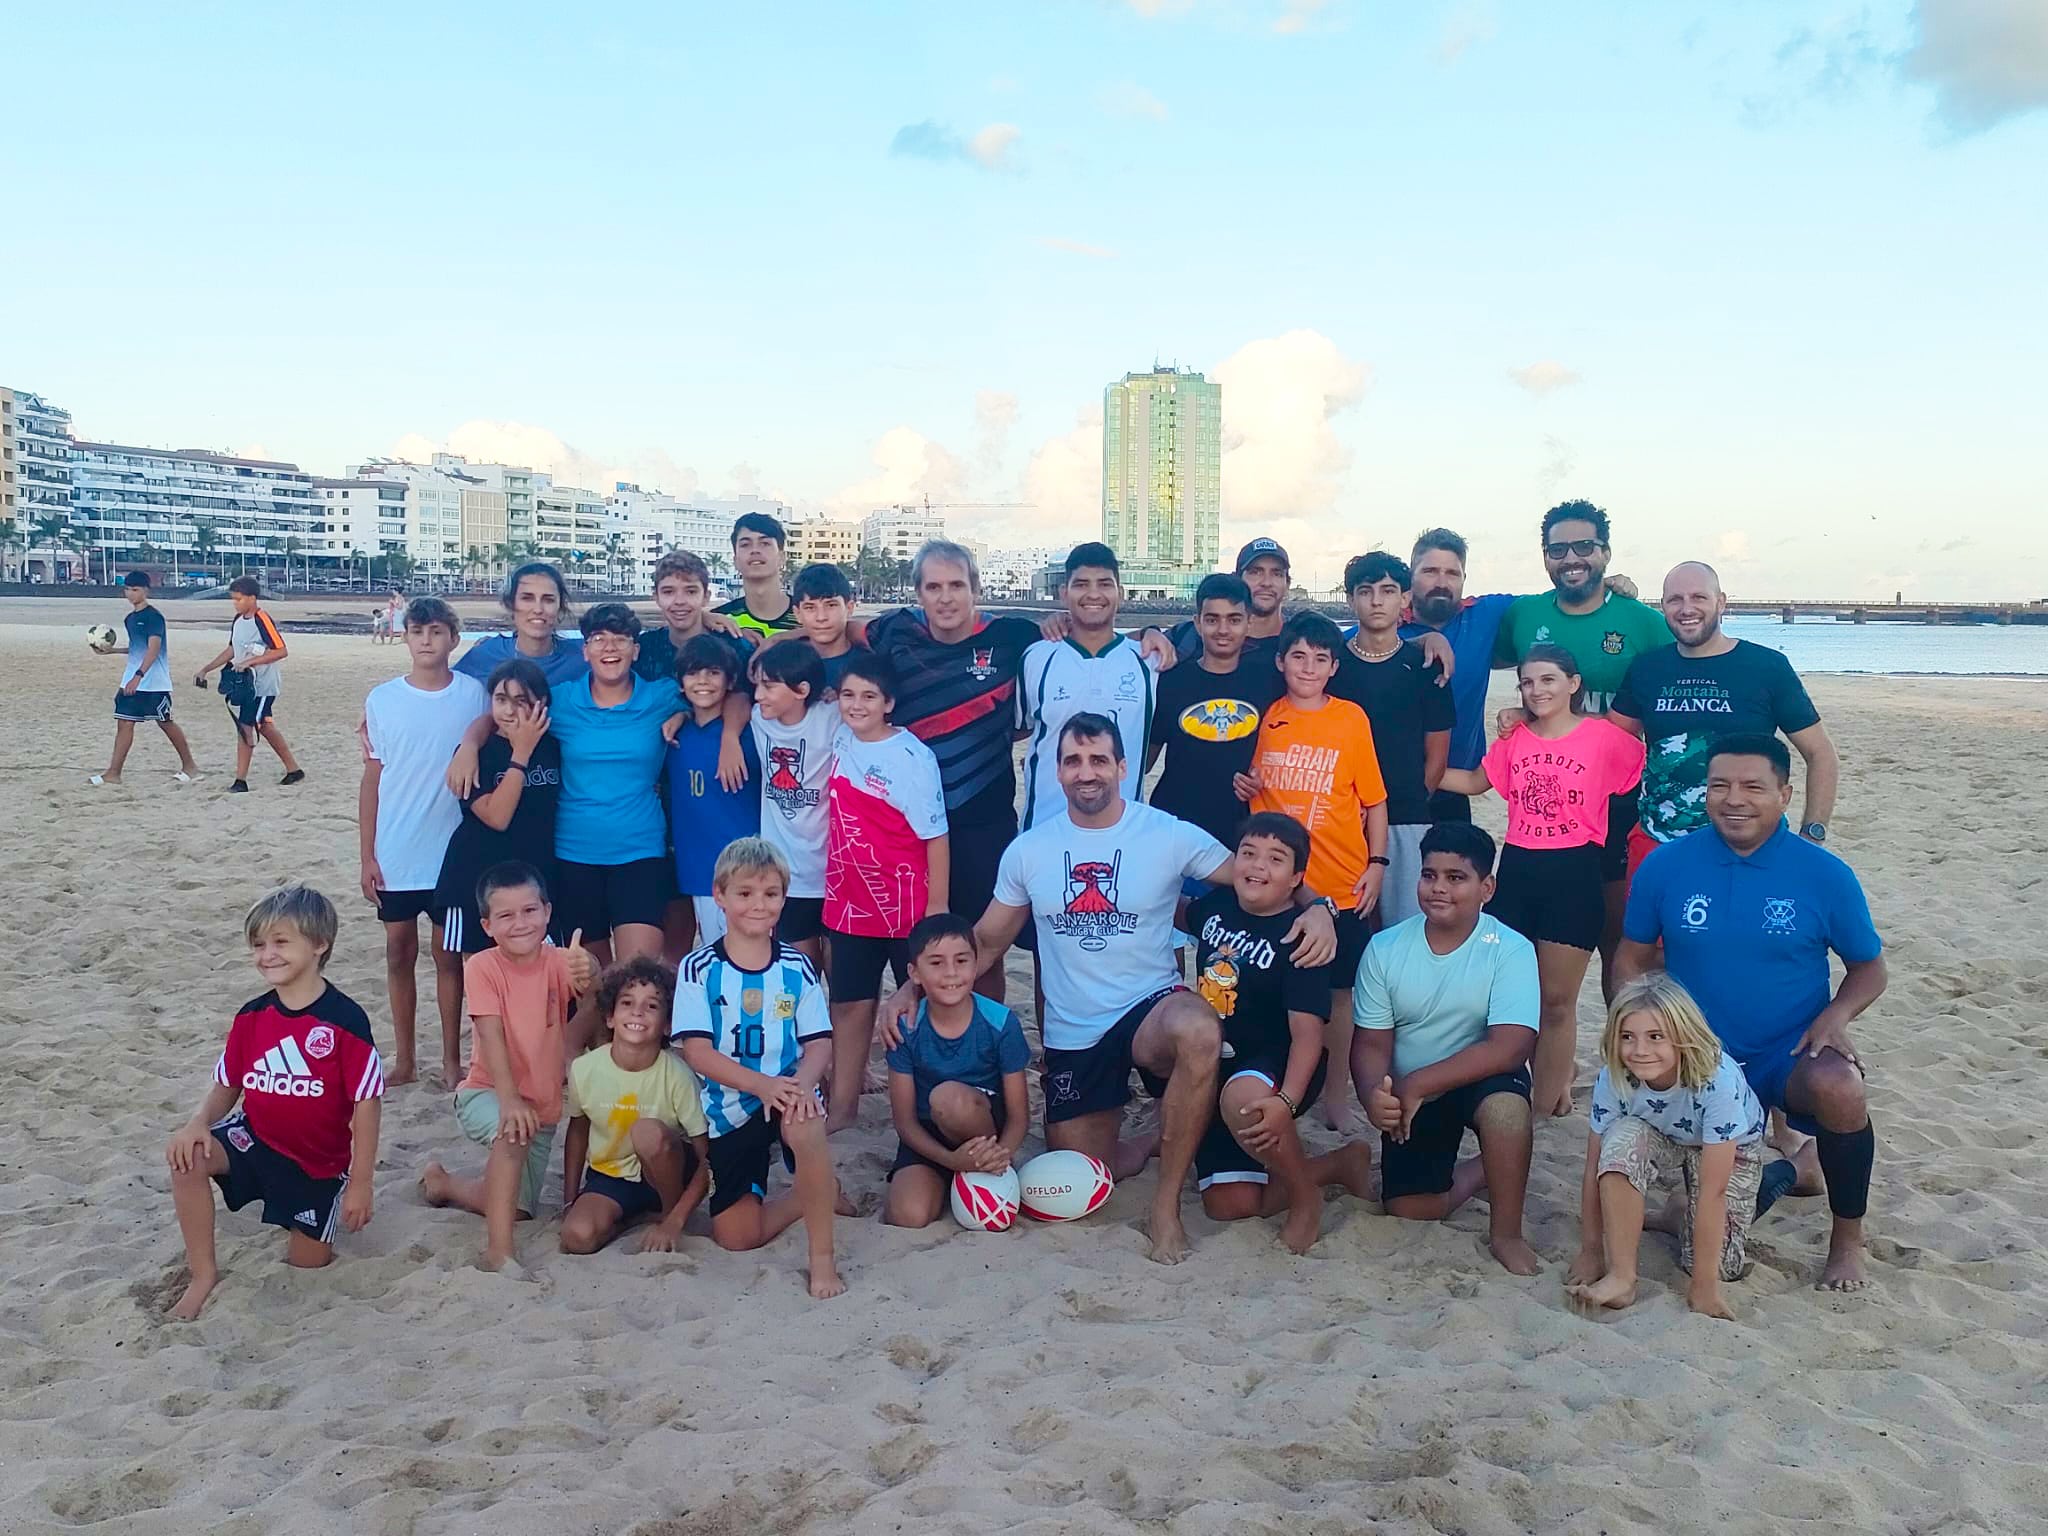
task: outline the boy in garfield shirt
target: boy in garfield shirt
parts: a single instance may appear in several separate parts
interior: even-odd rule
[[[206,1099],[167,1146],[174,1202],[192,1279],[170,1312],[182,1321],[196,1319],[219,1279],[211,1180],[231,1211],[260,1200],[263,1222],[288,1230],[287,1262],[295,1267],[321,1267],[332,1261],[335,1226],[357,1232],[370,1220],[383,1086],[381,1062],[364,1011],[322,976],[339,927],[335,909],[325,896],[305,885],[282,887],[255,905],[245,917],[245,933],[256,967],[273,988],[237,1011]]]
[[[1264,713],[1251,778],[1242,784],[1253,812],[1276,812],[1298,821],[1310,834],[1305,883],[1310,891],[1335,903],[1338,950],[1330,970],[1332,992],[1325,1044],[1341,1061],[1351,1045],[1351,986],[1372,927],[1370,923],[1388,860],[1387,798],[1367,717],[1357,705],[1327,694],[1345,643],[1335,624],[1321,615],[1304,612],[1289,621],[1280,635],[1278,663],[1286,693]],[[1331,1074],[1321,1093],[1325,1119],[1334,1129],[1345,1130],[1353,1123],[1342,1074]]]

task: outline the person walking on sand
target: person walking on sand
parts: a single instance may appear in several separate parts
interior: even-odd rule
[[[181,727],[172,718],[172,679],[168,661],[167,629],[162,613],[149,602],[151,583],[148,573],[137,570],[126,574],[122,585],[131,610],[124,618],[127,646],[123,678],[114,698],[115,744],[108,768],[88,781],[95,787],[118,784],[132,745],[135,725],[144,720],[156,723],[180,757],[176,782],[189,784],[200,772]]]
[[[279,782],[289,787],[306,779],[274,717],[275,704],[281,690],[281,664],[289,653],[278,627],[260,605],[261,587],[256,577],[242,575],[228,585],[234,612],[228,646],[203,666],[194,680],[202,688],[211,672],[222,669],[231,679],[223,685],[223,697],[236,721],[238,734],[237,767],[228,792],[248,793],[247,779],[259,736],[276,753],[285,771]]]

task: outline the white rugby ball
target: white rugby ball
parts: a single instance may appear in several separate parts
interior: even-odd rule
[[[1075,1150],[1053,1150],[1032,1159],[1019,1172],[1021,1187],[1021,1208],[1026,1215],[1042,1221],[1055,1222],[1075,1220],[1093,1213],[1109,1198],[1114,1186],[1108,1169],[1099,1159]]]
[[[1001,1232],[1010,1228],[1018,1212],[1020,1201],[1020,1183],[1017,1171],[1013,1166],[997,1174],[961,1171],[954,1173],[950,1182],[951,1213],[961,1226],[970,1230]]]
[[[117,635],[111,626],[104,624],[95,624],[88,627],[86,633],[89,645],[93,650],[104,653],[113,650],[117,643]]]

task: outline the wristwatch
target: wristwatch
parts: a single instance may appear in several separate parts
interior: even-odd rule
[[[1318,896],[1312,904],[1320,907],[1327,911],[1334,921],[1340,910],[1333,898],[1326,896]]]
[[[1368,860],[1368,866],[1390,867],[1391,861],[1389,857],[1382,855],[1371,855]]]
[[[1804,824],[1800,829],[1800,836],[1816,844],[1825,844],[1827,837],[1827,827],[1825,823],[1816,821]]]

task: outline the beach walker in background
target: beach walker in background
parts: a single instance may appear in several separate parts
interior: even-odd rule
[[[230,1211],[260,1201],[262,1222],[288,1231],[287,1263],[313,1269],[331,1262],[336,1227],[358,1232],[371,1220],[383,1086],[381,1063],[364,1010],[323,977],[339,926],[335,909],[325,896],[308,886],[292,885],[274,892],[249,909],[243,931],[257,969],[271,988],[238,1010],[215,1068],[214,1082],[190,1120],[172,1135],[166,1151],[173,1199],[190,1271],[189,1285],[169,1310],[176,1319],[196,1319],[219,1280],[212,1183]]]
[[[145,721],[156,723],[180,757],[180,767],[175,776],[178,783],[190,783],[199,773],[186,736],[172,718],[172,677],[168,661],[168,639],[164,615],[149,602],[151,582],[147,572],[132,571],[124,578],[123,589],[130,607],[124,621],[128,639],[122,681],[114,697],[115,743],[108,767],[88,780],[95,788],[118,783],[132,744],[135,724]],[[114,654],[120,642],[112,626],[98,624],[88,627],[89,646],[98,654]]]
[[[228,584],[234,613],[228,645],[200,669],[194,683],[204,688],[209,673],[222,670],[221,693],[237,725],[238,740],[236,774],[228,789],[233,793],[246,793],[255,744],[259,737],[273,749],[285,770],[280,783],[288,786],[303,782],[305,775],[272,715],[281,689],[281,664],[289,653],[278,627],[260,605],[261,588],[257,578],[244,575]]]

